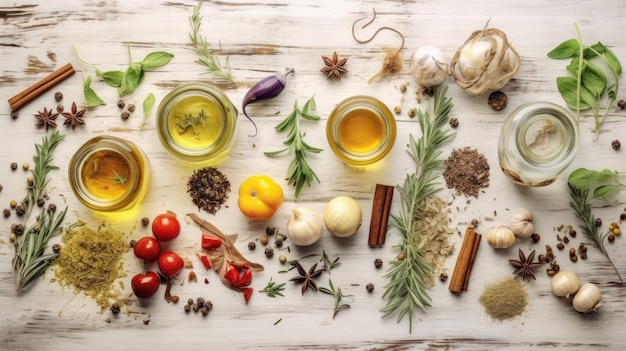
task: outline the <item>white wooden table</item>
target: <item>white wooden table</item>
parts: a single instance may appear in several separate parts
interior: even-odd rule
[[[500,170],[497,159],[497,137],[505,114],[524,102],[539,100],[564,104],[555,86],[555,78],[565,73],[565,62],[548,59],[546,53],[559,43],[575,36],[574,23],[579,24],[585,43],[604,42],[626,63],[625,2],[617,0],[556,2],[548,0],[502,1],[270,1],[263,3],[241,1],[207,2],[202,6],[202,31],[222,59],[228,54],[237,84],[226,84],[203,72],[188,41],[188,19],[196,2],[112,1],[35,1],[19,0],[0,3],[0,96],[4,101],[69,61],[79,67],[71,46],[75,44],[84,59],[106,69],[124,69],[128,62],[126,43],[130,43],[135,60],[151,51],[164,50],[176,54],[172,63],[147,74],[139,88],[125,100],[140,106],[144,97],[152,91],[159,102],[172,88],[184,82],[200,80],[219,85],[238,107],[249,87],[266,76],[293,66],[297,74],[289,77],[286,90],[277,98],[249,108],[260,130],[256,137],[247,136],[254,128],[241,115],[237,141],[228,158],[216,166],[228,176],[233,188],[227,206],[214,215],[199,213],[227,233],[239,233],[238,247],[252,260],[264,264],[265,271],[255,276],[252,286],[257,290],[247,306],[240,295],[222,286],[213,272],[204,272],[193,255],[199,246],[197,226],[184,223],[182,237],[171,246],[193,261],[201,282],[206,276],[212,283],[186,283],[186,273],[179,276],[172,292],[183,298],[202,296],[212,300],[214,308],[208,317],[183,312],[183,303],[168,304],[161,298],[164,286],[150,303],[132,305],[133,315],[101,313],[93,300],[51,282],[51,271],[21,296],[14,292],[11,273],[13,247],[9,240],[9,227],[16,215],[0,221],[0,350],[168,349],[337,349],[499,349],[524,350],[543,347],[569,349],[620,349],[624,343],[625,287],[616,283],[616,274],[598,252],[590,248],[589,260],[572,264],[565,253],[557,252],[562,269],[574,269],[583,281],[597,282],[603,292],[604,306],[596,314],[580,315],[550,292],[550,279],[542,270],[535,281],[528,282],[529,304],[523,316],[499,323],[491,320],[477,300],[485,284],[513,272],[506,260],[516,256],[517,248],[542,250],[544,244],[556,245],[556,225],[578,223],[570,207],[565,177],[545,188],[522,188],[511,183]],[[445,84],[454,103],[452,115],[460,120],[457,137],[443,152],[469,145],[486,155],[491,167],[491,185],[476,199],[457,198],[451,207],[452,223],[461,233],[470,219],[496,215],[493,221],[482,221],[479,231],[485,233],[491,225],[506,224],[511,208],[527,207],[535,213],[536,231],[542,234],[541,245],[519,244],[506,252],[495,252],[484,242],[481,246],[468,291],[457,297],[440,281],[430,290],[432,308],[415,314],[412,334],[407,319],[381,318],[384,276],[400,235],[391,230],[384,248],[370,249],[366,242],[375,183],[398,184],[414,166],[405,150],[409,135],[421,135],[416,120],[405,116],[408,109],[426,106],[415,101],[410,89],[404,96],[398,89],[403,82],[416,87],[408,72],[408,57],[416,48],[428,44],[438,46],[450,57],[474,30],[481,29],[489,19],[490,25],[504,30],[523,59],[518,75],[502,90],[509,96],[509,108],[496,113],[487,106],[487,96],[469,97],[449,77]],[[180,215],[197,211],[186,192],[186,181],[196,167],[182,164],[164,150],[157,137],[153,118],[140,130],[140,107],[126,123],[120,119],[116,91],[100,82],[92,85],[108,105],[88,110],[85,127],[74,130],[59,127],[66,136],[53,157],[60,170],[53,172],[49,192],[53,202],[68,204],[67,224],[81,219],[94,227],[105,221],[136,239],[149,233],[138,221],[170,209]],[[338,240],[325,231],[321,241],[308,249],[290,245],[291,252],[280,251],[292,259],[323,252],[341,257],[342,265],[332,271],[332,279],[350,298],[351,308],[332,318],[333,299],[323,293],[300,295],[300,285],[287,283],[284,297],[272,298],[257,292],[271,279],[285,283],[294,273],[278,274],[285,266],[265,257],[261,248],[249,253],[246,242],[258,238],[269,224],[284,230],[290,210],[298,204],[322,211],[326,202],[339,194],[357,198],[365,213],[364,224],[352,239]],[[68,185],[67,164],[78,146],[96,135],[116,135],[136,142],[149,156],[153,173],[150,191],[133,218],[115,220],[89,211],[76,200]],[[263,174],[283,180],[290,157],[268,159],[262,152],[280,149],[283,138],[272,129],[290,111],[296,98],[301,105],[314,94],[322,122],[305,124],[306,141],[325,150],[309,159],[321,182],[305,188],[298,203],[293,202],[293,188],[282,182],[286,201],[271,221],[251,223],[237,209],[237,188],[248,175]],[[356,94],[372,95],[392,108],[398,104],[404,111],[397,119],[399,131],[395,147],[382,163],[363,171],[343,165],[331,151],[325,137],[325,121],[336,103]],[[34,127],[34,112],[55,106],[53,92],[63,90],[66,109],[75,101],[84,105],[80,72],[21,109],[17,120],[11,120],[8,103],[1,106],[0,208],[8,207],[9,200],[23,198],[25,171],[10,171],[10,162],[29,162],[45,131]],[[625,112],[612,112],[598,141],[591,141],[592,118],[581,120],[581,149],[566,174],[577,167],[626,169],[623,150],[615,152],[610,141],[625,137]],[[399,45],[397,35],[384,31],[370,44],[357,44],[349,33],[353,20],[370,15],[373,7],[379,14],[374,26],[391,25],[407,36],[402,73],[367,84],[367,80],[381,67],[383,47]],[[348,72],[341,81],[328,80],[319,70],[323,65],[320,55],[331,56],[334,51],[348,59]],[[623,237],[607,247],[622,276],[626,276],[626,257]],[[122,280],[130,293],[130,278],[140,267],[130,251],[125,258],[128,276]],[[599,217],[617,219],[624,206],[596,208]],[[454,267],[456,252],[445,261],[449,273]],[[374,258],[384,259],[383,270],[374,269]],[[376,288],[368,295],[364,286],[371,281]],[[451,202],[451,189],[438,194]],[[461,235],[450,238],[460,247]],[[326,287],[327,274],[317,282]],[[396,195],[392,211],[400,207]]]

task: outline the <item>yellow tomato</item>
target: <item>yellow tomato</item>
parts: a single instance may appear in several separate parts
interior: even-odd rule
[[[282,204],[284,196],[281,186],[272,180],[269,176],[261,175],[253,175],[243,182],[239,188],[239,194],[238,205],[242,213],[247,217],[251,219],[264,220],[270,218]]]

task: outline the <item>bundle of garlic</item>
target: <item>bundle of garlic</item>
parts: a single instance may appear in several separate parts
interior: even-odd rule
[[[509,42],[505,33],[497,28],[487,28],[488,22],[484,29],[475,31],[456,52],[450,63],[450,71],[457,84],[467,93],[471,95],[480,95],[492,89],[499,89],[506,85],[519,69],[521,60],[519,55]]]

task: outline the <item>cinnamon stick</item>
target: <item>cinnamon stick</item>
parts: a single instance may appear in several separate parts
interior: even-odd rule
[[[449,287],[452,292],[460,293],[462,291],[468,276],[468,270],[470,270],[473,262],[480,238],[477,239],[478,234],[473,229],[468,227],[466,231],[465,235],[453,273]]]
[[[468,286],[471,273],[475,260],[478,248],[480,244],[481,239],[481,235],[480,234],[476,234],[474,242],[472,248],[472,250],[469,263],[468,264],[468,268],[466,274],[464,278],[463,289],[463,291],[467,291]]]
[[[385,244],[386,232],[390,208],[393,196],[394,187],[389,185],[376,184],[375,192],[374,194],[368,241],[368,245],[372,247]]]
[[[75,73],[74,69],[70,63],[68,63],[31,86],[8,100],[10,106],[12,110],[17,110],[43,93]]]

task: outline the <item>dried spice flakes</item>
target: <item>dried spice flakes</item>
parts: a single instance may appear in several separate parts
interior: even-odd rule
[[[484,307],[487,314],[493,319],[499,321],[511,319],[523,313],[526,307],[528,298],[528,294],[522,281],[511,277],[497,280],[486,285],[484,290],[479,299],[479,301]]]
[[[471,196],[478,197],[480,190],[489,186],[489,170],[490,168],[488,162],[484,155],[480,153],[475,149],[468,147],[460,149],[454,149],[446,161],[444,161],[445,169],[443,176],[448,188],[454,188],[458,194],[463,194],[467,196]]]
[[[190,195],[194,204],[200,209],[212,214],[216,213],[226,201],[230,192],[230,182],[224,174],[214,167],[206,167],[193,172],[188,181],[187,191]]]

